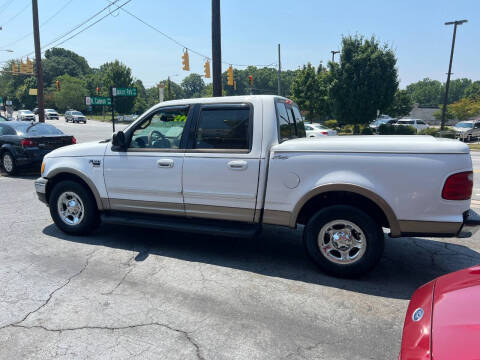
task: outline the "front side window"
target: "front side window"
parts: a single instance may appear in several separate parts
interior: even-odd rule
[[[161,109],[151,115],[136,128],[133,133],[129,148],[150,149],[178,149],[179,147],[188,114],[188,107],[180,107],[182,108]]]
[[[206,107],[201,110],[199,117],[194,146],[195,149],[222,149],[245,150],[250,149],[250,107],[246,105],[236,106],[230,108],[226,107]]]

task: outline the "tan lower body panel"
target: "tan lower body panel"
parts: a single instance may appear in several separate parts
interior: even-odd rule
[[[462,222],[442,222],[422,221],[400,220],[398,222],[402,234],[437,234],[454,235],[458,233],[462,226]]]
[[[192,204],[185,204],[186,216],[191,217],[198,217],[202,218],[223,220],[236,221],[247,222],[252,223],[254,220],[254,209],[231,207],[214,206],[210,205]]]
[[[183,203],[167,203],[161,202],[143,201],[137,200],[115,199],[109,199],[110,205],[111,210],[125,211],[145,213],[156,214],[171,215],[184,216],[184,208]]]
[[[286,211],[272,210],[264,210],[263,219],[263,223],[267,224],[278,225],[286,226],[290,226],[291,222],[291,218],[292,214],[291,213]]]

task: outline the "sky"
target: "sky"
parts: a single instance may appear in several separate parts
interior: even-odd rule
[[[315,65],[331,60],[331,51],[340,49],[342,35],[354,35],[375,36],[392,47],[396,54],[401,88],[426,77],[442,81],[446,80],[453,28],[443,24],[447,21],[468,19],[468,23],[458,27],[452,79],[465,77],[480,81],[480,0],[364,0],[360,1],[348,0],[325,1],[321,0],[255,0],[221,0],[222,44],[223,71],[231,64],[247,64],[256,65],[277,64],[277,44],[281,44],[281,57],[282,69],[295,69],[309,62]],[[142,80],[146,88],[169,76],[178,83],[190,73],[182,70],[181,59],[183,48],[124,12],[106,10],[86,25],[107,14],[106,18],[60,46],[84,56],[92,68],[116,59],[131,67],[134,77]],[[187,47],[206,56],[211,56],[211,0],[131,0],[124,8]],[[74,28],[109,4],[108,0],[38,0],[39,8],[41,44],[45,45]],[[0,61],[21,57],[33,52],[31,0],[0,0],[0,49],[12,49],[14,53],[0,52]],[[205,58],[190,52],[190,71],[202,74]],[[46,21],[60,10],[52,20]],[[119,5],[128,0],[119,0]]]

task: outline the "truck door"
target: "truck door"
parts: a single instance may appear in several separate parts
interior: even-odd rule
[[[229,104],[204,104],[198,105],[195,115],[195,128],[189,147],[185,153],[183,172],[183,191],[186,215],[193,217],[210,218],[248,222],[253,222],[254,218],[257,195],[260,159],[260,155],[252,151],[253,133],[253,105],[243,103]]]

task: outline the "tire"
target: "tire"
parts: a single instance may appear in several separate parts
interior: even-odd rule
[[[49,200],[49,207],[52,218],[57,226],[65,233],[73,235],[85,235],[94,231],[100,223],[99,212],[97,208],[96,202],[90,190],[80,183],[73,181],[61,181],[53,187]],[[73,201],[75,202],[70,209],[73,211],[71,215],[61,216],[59,208],[66,210],[65,201]],[[75,218],[78,220],[76,223]]]
[[[304,229],[304,246],[311,259],[325,272],[334,276],[343,277],[358,277],[370,271],[379,261],[384,249],[384,236],[382,228],[375,220],[361,210],[352,206],[344,205],[335,205],[324,208],[311,217]],[[332,235],[340,235],[340,239],[334,240]],[[343,254],[339,250],[343,250]]]
[[[1,165],[5,172],[9,175],[14,175],[17,171],[17,167],[14,156],[8,151],[5,151],[1,156]]]

